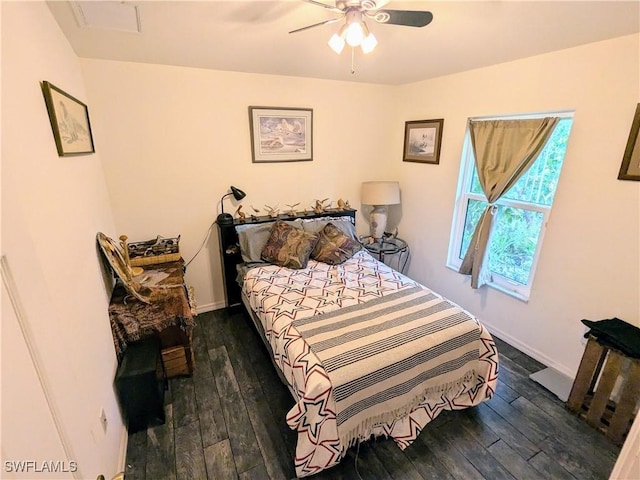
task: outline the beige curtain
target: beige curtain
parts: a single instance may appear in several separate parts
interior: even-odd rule
[[[476,289],[491,280],[489,269],[482,266],[487,265],[488,245],[497,208],[494,204],[529,168],[542,150],[558,122],[559,117],[548,117],[543,119],[514,120],[470,121],[470,134],[479,180],[488,204],[477,224],[474,234],[459,271],[460,273],[471,275],[471,287]]]

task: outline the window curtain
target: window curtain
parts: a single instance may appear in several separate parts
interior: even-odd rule
[[[488,204],[479,220],[458,273],[471,275],[471,287],[476,289],[490,281],[491,277],[488,267],[488,246],[497,209],[495,202],[528,170],[544,147],[558,122],[559,117],[548,117],[539,119],[515,120],[470,121],[469,125],[471,140],[479,181]]]

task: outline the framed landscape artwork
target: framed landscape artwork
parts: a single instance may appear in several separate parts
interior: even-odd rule
[[[621,167],[619,172],[618,179],[625,180],[633,180],[640,181],[640,102],[636,108],[634,118],[632,124],[630,133],[625,150]]]
[[[249,106],[252,159],[253,163],[309,161],[313,160],[313,110],[301,108],[259,107]]]
[[[423,163],[438,164],[439,160],[442,137],[443,123],[444,119],[434,119],[432,120],[427,120],[409,121],[405,122],[405,133],[404,142],[403,161]]]
[[[47,81],[42,81],[42,88],[57,150],[59,156],[68,156],[95,153],[87,106],[83,103]]]

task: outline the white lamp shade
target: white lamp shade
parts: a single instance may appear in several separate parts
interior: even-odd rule
[[[365,36],[361,23],[352,23],[347,27],[346,34],[346,43],[350,45],[351,47],[355,47],[359,46],[362,42]]]
[[[367,205],[391,205],[400,203],[400,196],[399,183],[395,181],[373,181],[369,182],[363,182],[361,189],[361,203]]]
[[[370,53],[374,50],[378,43],[376,37],[372,34],[374,33],[369,33],[364,39],[361,44],[361,48],[364,54]]]
[[[335,33],[334,33],[332,37],[330,39],[328,43],[332,50],[338,54],[340,54],[343,50],[345,46],[345,40],[339,35]]]

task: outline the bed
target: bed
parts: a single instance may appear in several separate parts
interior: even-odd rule
[[[276,370],[296,401],[286,417],[287,425],[298,433],[294,468],[299,477],[309,476],[339,463],[349,447],[375,436],[391,437],[402,450],[410,445],[424,427],[442,411],[468,408],[491,398],[496,388],[498,369],[497,350],[490,334],[477,319],[452,302],[378,261],[357,244],[355,233],[355,210],[303,216],[285,222],[262,218],[220,227],[225,267],[236,264],[236,284],[225,284],[227,293],[239,289],[241,300],[271,355]],[[283,254],[280,248],[285,235],[315,243],[313,247],[303,244]]]

